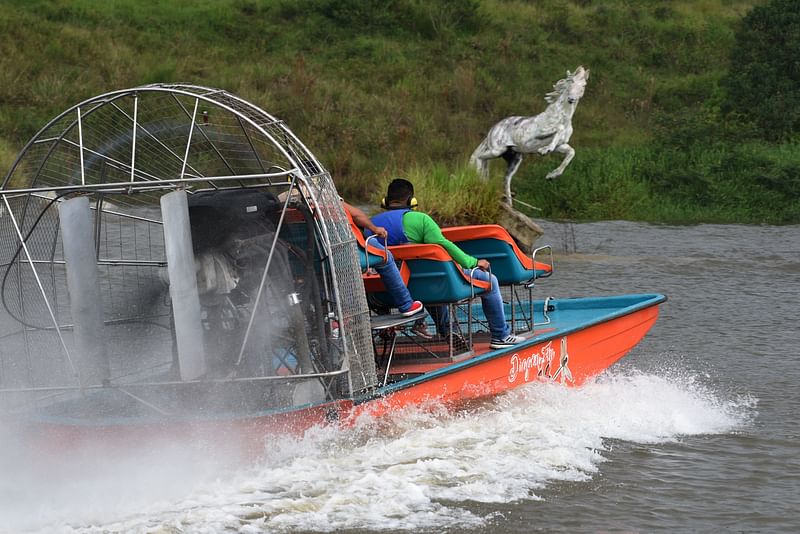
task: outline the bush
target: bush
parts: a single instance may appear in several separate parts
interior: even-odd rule
[[[751,120],[757,127],[756,134],[767,140],[778,141],[791,138],[800,124],[800,64],[797,59],[800,55],[800,4],[795,0],[772,0],[766,4],[755,7],[742,21],[730,58],[730,71],[723,84],[728,93],[723,109],[729,113],[737,113]]]

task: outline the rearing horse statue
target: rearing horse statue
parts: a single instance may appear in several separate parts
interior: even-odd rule
[[[485,138],[475,150],[470,159],[471,164],[475,165],[482,178],[488,178],[488,160],[502,156],[508,165],[504,180],[506,201],[511,205],[512,199],[510,183],[522,160],[522,154],[537,153],[543,155],[555,151],[566,155],[558,167],[546,175],[546,179],[552,179],[561,175],[574,156],[575,152],[568,142],[573,132],[571,121],[579,100],[583,95],[590,71],[579,66],[574,73],[567,72],[566,78],[559,80],[553,87],[553,91],[545,95],[545,99],[549,104],[545,111],[533,117],[513,116],[503,119],[492,127]]]

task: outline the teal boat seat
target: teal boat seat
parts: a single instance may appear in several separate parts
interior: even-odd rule
[[[536,279],[544,278],[552,274],[552,264],[534,261],[532,257],[524,254],[507,231],[501,225],[474,225],[442,228],[443,235],[464,251],[474,257],[489,260],[491,267],[491,271],[497,278],[501,285],[512,285],[528,283]]]
[[[408,244],[389,247],[395,259],[401,261],[408,266],[410,273],[408,283],[408,288],[413,298],[420,301],[424,304],[438,304],[458,302],[479,295],[489,289],[489,282],[470,278],[452,259],[442,246],[430,244]]]

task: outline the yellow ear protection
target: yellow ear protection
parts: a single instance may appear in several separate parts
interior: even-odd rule
[[[408,201],[406,205],[402,206],[390,207],[385,197],[381,201],[381,208],[388,210],[397,209],[404,209],[409,208],[412,210],[418,210],[418,203],[417,198],[412,196]]]

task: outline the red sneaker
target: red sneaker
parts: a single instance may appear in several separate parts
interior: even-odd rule
[[[411,316],[423,311],[424,307],[420,301],[414,301],[410,307],[407,311],[401,312],[402,316],[407,317]]]

